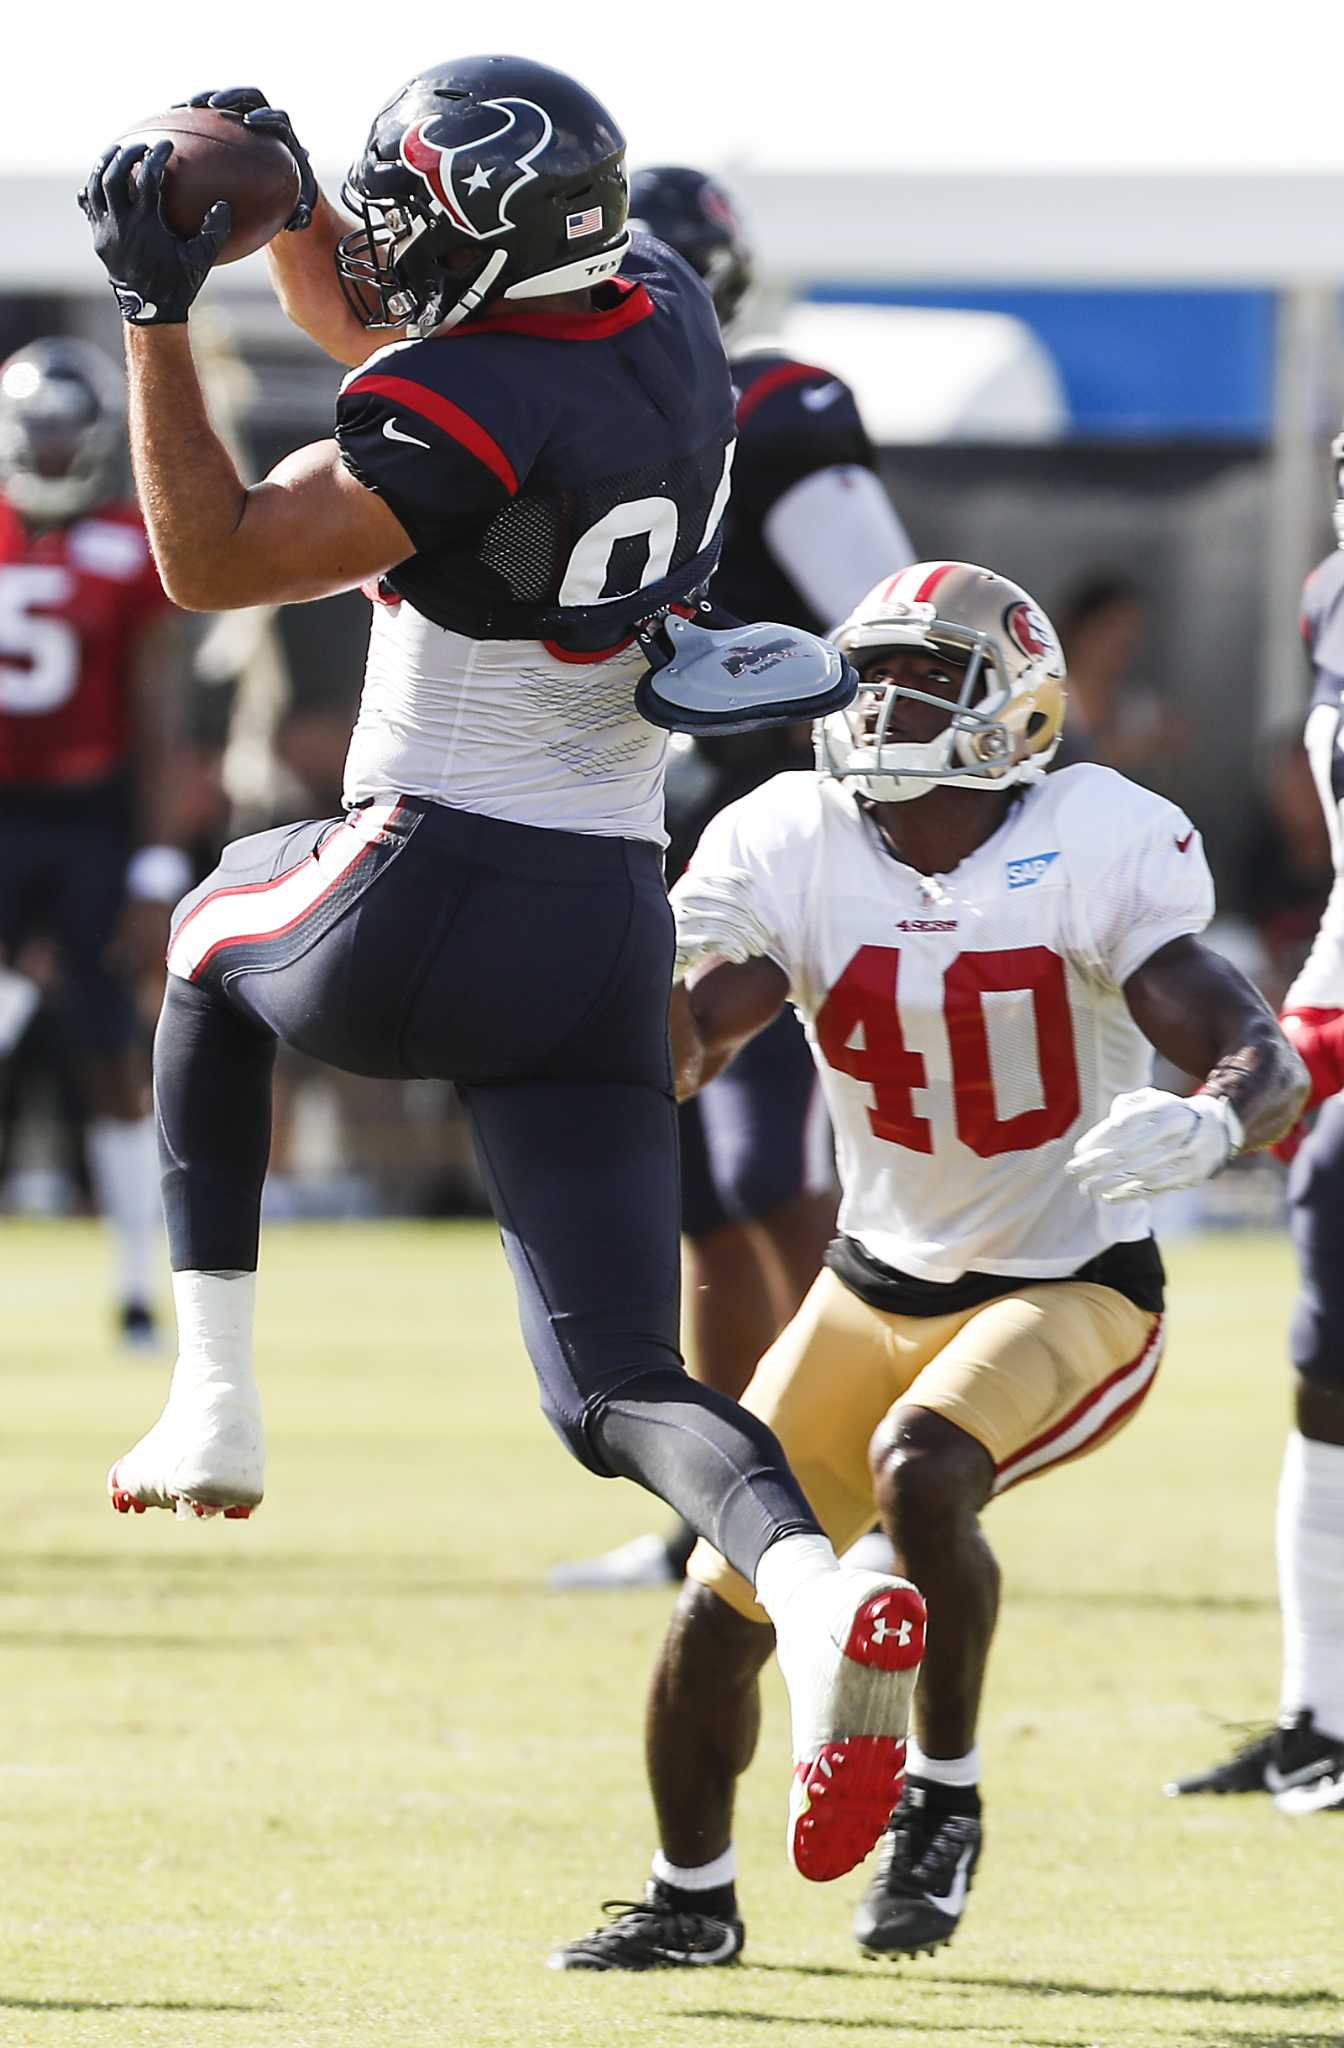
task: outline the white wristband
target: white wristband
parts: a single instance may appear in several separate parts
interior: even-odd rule
[[[128,895],[136,900],[175,904],[192,885],[192,867],[187,854],[177,847],[161,844],[141,847],[133,853],[127,867],[125,884]]]

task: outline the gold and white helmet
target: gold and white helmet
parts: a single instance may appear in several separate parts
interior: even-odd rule
[[[890,683],[863,686],[850,706],[817,722],[815,733],[817,767],[824,773],[856,782],[877,802],[915,799],[937,785],[995,789],[1040,776],[1055,752],[1064,719],[1066,668],[1059,639],[1048,617],[1022,587],[978,565],[948,561],[916,563],[876,585],[830,637],[862,673],[881,651],[904,648],[966,664],[963,684],[944,730],[923,744],[888,740],[892,710],[900,698],[944,707],[945,699]]]

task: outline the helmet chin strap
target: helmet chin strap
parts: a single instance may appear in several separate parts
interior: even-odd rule
[[[407,336],[414,339],[455,327],[481,306],[507,260],[507,251],[501,248],[495,250],[471,284],[447,312],[441,311],[443,296],[437,295],[426,307],[418,320],[407,325]]]

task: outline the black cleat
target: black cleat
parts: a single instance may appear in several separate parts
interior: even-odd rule
[[[929,1788],[907,1777],[905,1792],[880,1843],[878,1869],[854,1916],[853,1936],[864,1953],[874,1957],[929,1953],[949,1941],[957,1929],[983,1843],[983,1827],[979,1812],[949,1811],[947,1797],[963,1807],[978,1796],[953,1793],[929,1802]]]
[[[143,1301],[132,1299],[124,1302],[119,1308],[117,1318],[118,1338],[123,1349],[145,1353],[158,1353],[162,1348],[158,1325],[151,1309]]]
[[[1315,1731],[1312,1713],[1305,1709],[1247,1742],[1223,1763],[1168,1783],[1164,1788],[1168,1795],[1269,1793],[1278,1796],[1297,1787],[1307,1786],[1344,1767],[1340,1741]]]
[[[744,1948],[744,1924],[735,1917],[729,1919],[683,1910],[670,1903],[661,1884],[650,1878],[643,1902],[605,1901],[603,1911],[614,1917],[591,1933],[552,1952],[546,1967],[558,1970],[644,1970],[660,1968],[717,1966],[734,1963]]]

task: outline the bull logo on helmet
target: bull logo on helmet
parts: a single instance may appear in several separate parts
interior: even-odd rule
[[[1053,661],[1057,667],[1061,660],[1060,650],[1052,629],[1040,610],[1029,601],[1018,601],[1008,608],[1004,617],[1005,630],[1018,649],[1030,659]]]
[[[517,193],[538,177],[531,165],[550,140],[554,129],[546,111],[527,99],[507,98],[482,102],[477,112],[496,121],[472,141],[436,142],[435,129],[449,125],[444,115],[432,115],[415,123],[401,138],[401,161],[424,181],[432,198],[462,232],[482,242],[514,230],[509,208]],[[451,132],[460,134],[460,121],[452,121]]]

